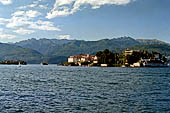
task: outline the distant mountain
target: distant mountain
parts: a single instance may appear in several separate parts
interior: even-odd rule
[[[167,56],[170,56],[170,45],[166,44],[156,44],[152,45],[144,45],[131,47],[130,49],[139,50],[146,50],[150,52],[155,51]]]
[[[119,37],[121,38],[106,39],[95,41],[79,41],[79,40],[72,42],[61,45],[51,51],[50,55],[55,56],[69,56],[75,54],[85,54],[83,53],[90,54],[94,54],[98,51],[100,51],[106,49],[112,50],[114,52],[121,52],[121,48],[129,48],[135,46],[149,45],[158,44],[164,44],[166,45],[167,43],[157,40],[136,40],[130,37]]]
[[[140,43],[132,38],[128,37],[120,37],[122,38],[112,39],[105,39],[97,41],[80,41],[76,40],[78,41],[68,43],[63,45],[56,49],[53,50],[51,54],[57,56],[69,56],[75,54],[79,54],[83,53],[90,54],[94,54],[98,51],[100,51],[106,49],[115,50],[113,49],[120,48],[131,47],[133,44],[133,46],[138,45],[140,45]]]
[[[35,63],[40,62],[43,56],[42,55],[42,54],[34,50],[30,49],[24,48],[17,46],[9,44],[0,43],[0,61],[5,60],[23,60],[29,63]]]
[[[45,38],[37,40],[38,39],[33,38],[31,39],[30,39],[22,41],[15,43],[15,45],[20,46],[24,48],[27,48],[35,50],[39,52],[44,55],[50,55],[52,51],[55,51],[53,50],[64,44],[66,44],[70,42],[73,42],[73,40],[69,40],[61,39],[63,40],[55,39],[45,39]]]
[[[147,39],[137,39],[137,41],[143,45],[148,45],[161,44],[168,44],[168,43],[155,39],[149,39],[151,40]]]
[[[67,57],[71,55],[78,54],[94,54],[98,51],[101,51],[105,49],[108,49],[114,52],[121,52],[125,50],[126,48],[143,49],[141,48],[148,50],[155,50],[164,52],[166,55],[170,55],[169,52],[169,44],[162,41],[156,40],[134,39],[130,37],[119,37],[121,38],[105,39],[104,39],[96,41],[73,40],[69,40],[63,39],[65,40],[53,39],[38,39],[40,40],[35,39],[31,39],[15,43],[13,46],[15,45],[16,47],[20,46],[20,48],[28,48],[24,50],[28,52],[28,55],[26,55],[22,53],[18,53],[18,55],[22,56],[23,55],[28,56],[29,60],[27,58],[26,61],[32,62],[36,62],[45,61],[49,63],[58,63],[62,62],[67,61]],[[37,57],[33,59],[30,59],[29,53],[28,50],[36,53],[39,54],[40,59],[36,59]],[[18,50],[15,49],[17,54]],[[13,57],[11,58],[15,58],[14,54]]]
[[[120,37],[122,38],[105,39],[97,41],[92,41],[74,40],[68,40],[50,39],[41,39],[37,40],[35,39],[31,39],[15,43],[15,45],[20,46],[24,48],[29,48],[37,51],[46,56],[68,56],[73,54],[88,53],[94,53],[97,51],[102,50],[107,48],[108,49],[121,48],[128,47],[136,45],[140,45],[140,42],[139,42],[132,38],[128,37]]]

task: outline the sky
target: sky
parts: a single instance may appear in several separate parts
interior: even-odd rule
[[[170,42],[170,0],[0,0],[0,42],[15,42],[29,39],[34,38],[41,39],[39,38],[60,39],[66,39],[89,40],[98,40],[108,38],[108,39],[115,38],[123,36],[128,36],[132,37],[136,39],[156,39],[168,42]]]

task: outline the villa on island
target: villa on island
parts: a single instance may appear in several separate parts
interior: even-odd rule
[[[131,67],[167,67],[167,64],[165,60],[167,58],[159,53],[156,52],[152,54],[153,56],[149,58],[145,58],[141,57],[139,61],[134,63],[129,66]],[[140,53],[140,51],[138,50],[127,50],[124,52],[125,56],[129,55],[133,55],[135,53]],[[127,64],[126,62],[125,64]]]
[[[97,56],[86,54],[81,54],[79,55],[74,55],[69,57],[68,60],[69,63],[75,63],[73,64],[81,66],[84,65],[88,65],[92,63],[98,64],[96,63],[98,63],[98,59]]]
[[[141,51],[137,50],[132,50],[126,49],[124,52],[124,54],[125,56],[132,55],[135,53],[139,53]]]
[[[73,55],[68,58],[68,62],[63,63],[64,66],[93,66],[110,67],[167,67],[168,65],[168,58],[163,55],[159,53],[155,52],[149,52],[145,50],[130,50],[128,49],[121,53],[112,53],[112,52],[108,50],[100,51],[96,53],[96,56],[94,55],[85,54]]]

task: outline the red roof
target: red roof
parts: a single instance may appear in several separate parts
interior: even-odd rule
[[[72,58],[79,58],[77,59],[85,58],[89,60],[94,59],[95,56],[93,55],[85,54],[82,54],[78,55],[74,55],[69,57]]]

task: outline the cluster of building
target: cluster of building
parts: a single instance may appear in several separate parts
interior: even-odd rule
[[[132,67],[167,67],[168,66],[167,62],[164,61],[165,56],[164,56],[159,53],[154,53],[152,58],[142,58],[137,62],[134,63],[129,66]],[[132,55],[134,53],[138,53],[141,51],[137,50],[127,50],[124,52],[125,56]],[[126,63],[125,63],[125,65],[130,65]]]
[[[68,60],[69,63],[75,63],[73,64],[81,66],[85,64],[88,65],[93,64],[91,63],[97,64],[98,63],[98,59],[97,56],[86,54],[82,54],[78,55],[74,55],[69,57]]]
[[[164,67],[168,66],[168,65],[163,58],[165,58],[165,56],[164,56],[159,53],[154,52],[156,53],[152,54],[154,56],[151,58],[142,58],[138,61],[132,64],[129,64],[127,60],[128,59],[121,59],[121,58],[118,60],[125,60],[123,61],[124,63],[120,65],[123,67]],[[99,59],[98,57],[94,55],[85,54],[81,54],[79,55],[74,55],[69,57],[68,59],[68,63],[70,63],[69,65],[81,66],[85,65],[87,66],[91,66],[92,63],[95,66],[99,66],[106,67],[109,65],[107,64],[99,64]],[[125,57],[133,55],[135,53],[139,53],[142,51],[138,50],[127,50],[123,53],[122,53]]]

